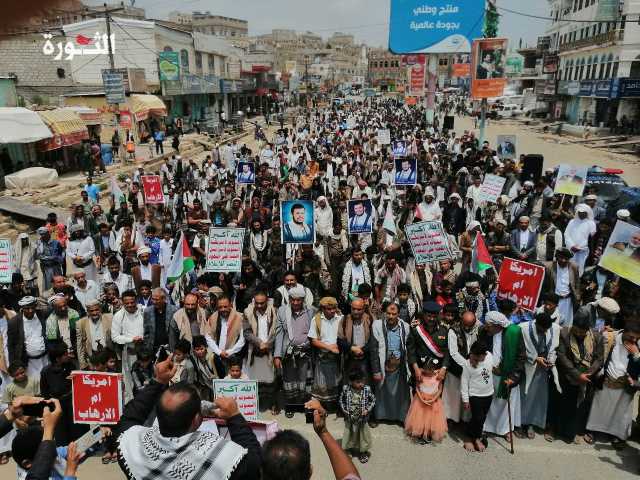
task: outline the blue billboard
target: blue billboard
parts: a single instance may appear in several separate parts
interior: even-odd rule
[[[485,0],[391,0],[390,30],[389,49],[395,54],[424,53],[470,53],[473,39],[481,38],[484,24],[485,6]]]

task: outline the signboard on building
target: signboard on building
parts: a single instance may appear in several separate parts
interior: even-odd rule
[[[123,74],[118,72],[107,70],[102,70],[102,76],[105,94],[106,104],[116,104],[125,103],[126,101],[124,85]]]
[[[452,78],[466,78],[470,76],[471,72],[471,55],[468,53],[454,55],[453,60],[451,74]]]
[[[621,0],[599,0],[598,2],[596,14],[594,21],[599,22],[605,22],[616,21],[620,14],[621,3],[622,4]]]
[[[578,95],[580,88],[580,81],[571,81],[563,80],[558,82],[557,94],[561,95],[565,95],[574,96]]]
[[[631,98],[640,97],[640,79],[632,78],[623,78],[619,79],[618,86],[618,98]]]
[[[482,29],[484,24],[485,2],[477,0],[436,0],[426,3],[422,0],[391,0],[389,48],[394,53],[451,53],[470,52],[473,40],[482,36]]]
[[[505,67],[505,71],[506,75],[519,75],[522,73],[524,60],[520,54],[513,53],[507,55]]]
[[[159,58],[158,63],[158,68],[161,81],[178,81],[180,78],[180,64],[179,53],[171,51],[169,52],[160,52],[158,55]]]
[[[474,40],[472,52],[472,78],[471,93],[473,98],[478,99],[497,97],[502,96],[507,82],[505,75],[505,68],[507,45],[507,39],[503,38],[498,38],[494,39],[484,39]]]
[[[544,55],[543,62],[543,74],[554,74],[557,72],[559,63],[559,55]]]
[[[543,53],[549,51],[551,44],[551,37],[549,36],[542,36],[537,38],[537,47],[536,49],[538,53]]]

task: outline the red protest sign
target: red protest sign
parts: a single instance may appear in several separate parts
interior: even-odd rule
[[[141,177],[142,181],[144,194],[146,204],[164,204],[164,195],[161,181],[160,176],[156,175],[144,175]]]
[[[544,279],[545,271],[544,267],[526,262],[508,258],[504,258],[500,271],[498,281],[499,283],[497,295],[498,299],[508,299],[513,301],[520,307],[526,310],[533,312],[536,307]]]
[[[118,424],[122,413],[122,375],[117,373],[109,373],[78,371],[73,371],[71,375],[72,381],[72,395],[73,417],[74,423],[95,424]]]

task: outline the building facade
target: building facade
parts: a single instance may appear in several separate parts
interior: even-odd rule
[[[384,92],[404,92],[407,81],[407,70],[403,63],[401,55],[392,54],[388,49],[370,49],[368,53],[368,69],[367,76],[370,87],[378,88]]]
[[[547,30],[552,51],[557,53],[559,60],[556,78],[558,98],[555,110],[555,117],[563,118],[571,123],[596,127],[612,127],[625,118],[630,121],[640,122],[640,112],[637,99],[640,95],[640,90],[636,85],[640,79],[640,25],[637,20],[640,16],[640,1],[626,1],[607,9],[605,3],[592,0],[549,0],[552,21]]]

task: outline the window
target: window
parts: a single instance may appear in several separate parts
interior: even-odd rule
[[[447,66],[448,64],[448,59],[446,58],[440,58],[439,61],[439,65],[442,66]]]
[[[189,58],[188,51],[184,49],[183,48],[180,52],[180,54],[181,66],[184,72],[185,73],[189,73]]]
[[[208,54],[208,65],[209,73],[214,74],[215,72],[215,56],[212,54]]]
[[[619,62],[619,58],[620,57],[616,56],[613,66],[611,77],[613,78],[617,78],[618,76]]]
[[[384,68],[388,68],[389,67],[389,63],[390,62],[386,61],[384,63]]]
[[[195,55],[195,61],[196,69],[198,70],[202,70],[202,53],[200,52],[196,52]]]
[[[66,73],[64,68],[57,68],[56,72],[58,77],[58,78],[62,79],[66,78]]]
[[[589,79],[591,76],[592,63],[593,61],[592,57],[589,57],[587,63],[586,75],[586,79]]]
[[[613,55],[611,54],[610,53],[607,59],[607,63],[605,77],[607,79],[611,77],[611,71],[613,67]]]
[[[580,61],[579,78],[581,81],[584,77],[585,61],[585,59],[584,58]]]
[[[163,49],[164,52],[171,52],[173,51],[172,47],[168,46],[165,46]]]
[[[604,54],[601,56],[600,63],[600,67],[599,72],[598,79],[603,79],[604,77],[605,70],[606,58]]]

